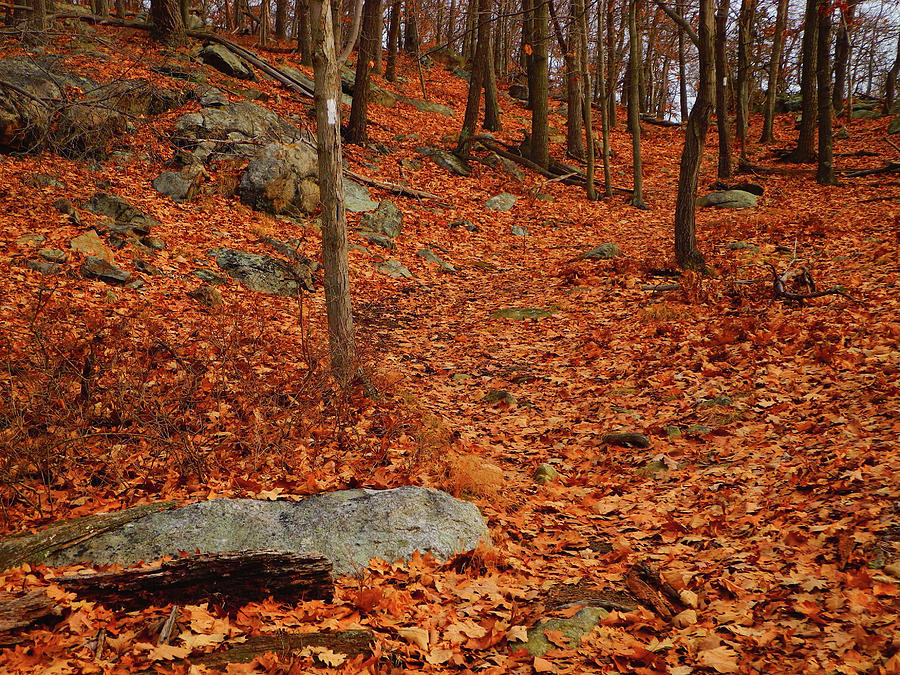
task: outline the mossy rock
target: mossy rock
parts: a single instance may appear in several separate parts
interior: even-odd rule
[[[493,313],[491,319],[512,319],[516,320],[533,319],[539,319],[552,316],[553,312],[549,310],[538,308],[511,307],[498,310]]]
[[[517,399],[506,390],[491,390],[480,400],[484,403],[488,404],[505,403],[508,405],[513,406],[517,404]]]
[[[570,618],[555,618],[547,620],[528,631],[528,642],[509,643],[512,651],[524,648],[533,656],[544,656],[553,646],[545,636],[547,631],[559,631],[568,639],[570,648],[577,648],[580,644],[582,637],[592,631],[609,613],[607,609],[596,607],[586,607]]]
[[[557,480],[559,476],[558,471],[551,465],[547,463],[541,463],[536,469],[533,475],[534,481],[540,484],[545,484],[553,482]]]

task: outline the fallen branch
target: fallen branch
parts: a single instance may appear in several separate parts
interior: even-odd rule
[[[6,646],[18,643],[23,639],[13,634],[17,631],[46,620],[58,618],[62,612],[61,608],[41,590],[35,590],[18,597],[6,593],[0,594],[0,646]]]
[[[859,301],[840,289],[835,287],[822,291],[816,291],[815,283],[809,271],[804,266],[793,270],[790,266],[780,275],[772,263],[766,263],[771,270],[773,277],[774,298],[801,302],[809,299],[831,295],[838,295],[858,303]],[[807,293],[798,293],[787,290],[787,284],[793,281],[799,283],[803,287],[807,289]]]
[[[900,162],[892,161],[887,164],[886,166],[877,168],[853,171],[847,173],[843,173],[844,176],[852,178],[885,173],[891,173],[896,172],[900,173]]]
[[[191,664],[219,668],[230,663],[247,663],[268,652],[285,653],[300,651],[308,647],[324,647],[332,651],[353,656],[371,651],[374,636],[370,630],[347,630],[330,633],[321,632],[307,633],[290,633],[281,631],[262,635],[248,637],[245,642],[236,644],[224,651],[202,656],[190,658]]]
[[[421,190],[397,184],[366,177],[344,168],[344,174],[356,181],[370,185],[399,195],[417,197],[417,198],[440,199],[437,195]]]
[[[648,284],[642,284],[640,287],[641,290],[648,291],[660,292],[680,290],[680,284],[660,284],[656,285]]]
[[[86,598],[128,608],[157,603],[197,603],[211,600],[230,607],[236,607],[271,596],[279,600],[292,601],[299,599],[330,599],[333,593],[330,561],[320,554],[301,554],[272,551],[240,551],[220,553],[205,553],[161,563],[160,566],[66,576],[55,579],[56,583]]]

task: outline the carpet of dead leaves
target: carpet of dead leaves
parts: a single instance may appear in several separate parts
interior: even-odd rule
[[[268,253],[259,236],[296,237],[309,257],[320,255],[315,227],[254,212],[221,191],[234,186],[235,167],[218,167],[208,179],[212,192],[181,206],[155,193],[150,183],[174,152],[165,135],[184,108],[141,123],[122,144],[134,155],[93,165],[48,154],[0,158],[0,342],[3,407],[0,528],[8,533],[38,528],[51,521],[165,499],[198,500],[227,496],[291,499],[322,490],[423,483],[477,503],[489,523],[494,546],[444,565],[427,556],[396,564],[376,563],[356,578],[339,578],[334,602],[257,603],[230,616],[209,605],[184,607],[171,644],[158,646],[152,633],[170,607],[120,613],[63,592],[52,580],[61,570],[25,566],[0,573],[6,591],[48,590],[63,609],[62,621],[22,633],[0,655],[3,672],[206,672],[187,660],[263,632],[370,628],[377,637],[373,654],[352,658],[322,650],[270,654],[227,672],[370,672],[899,673],[898,566],[900,559],[900,482],[898,478],[898,208],[896,173],[843,179],[840,187],[817,187],[810,168],[776,164],[772,151],[792,146],[794,118],[778,118],[776,145],[750,147],[751,161],[791,172],[749,178],[766,187],[759,207],[742,211],[698,211],[698,241],[716,275],[681,277],[680,290],[660,292],[641,287],[673,281],[653,273],[674,267],[671,239],[681,131],[644,125],[643,150],[647,212],[628,207],[623,195],[591,204],[578,189],[529,174],[522,183],[475,161],[471,178],[455,178],[415,152],[419,144],[448,147],[461,122],[466,83],[437,67],[427,70],[428,97],[456,109],[455,118],[372,104],[369,136],[391,152],[346,146],[348,164],[361,174],[433,192],[439,200],[402,198],[374,190],[405,212],[396,257],[416,275],[409,281],[377,274],[367,253],[351,250],[351,277],[364,367],[380,392],[376,399],[335,391],[328,380],[321,290],[298,301],[262,296],[231,282],[223,288],[225,308],[210,311],[185,295],[198,284],[190,270],[211,264],[206,251],[223,246]],[[60,196],[79,206],[99,188],[124,196],[157,218],[167,247],[152,260],[164,272],[136,292],[82,279],[68,242],[96,220],[80,208],[81,228],[50,206]],[[612,614],[576,647],[561,641],[541,660],[507,646],[539,617],[577,612],[557,598],[578,598],[579,587],[623,591],[625,573],[639,561],[653,565],[693,608],[673,624],[648,609]],[[148,69],[166,57],[139,31],[98,27],[98,47],[109,59],[83,58],[80,64],[100,80],[141,77],[164,87],[179,86]],[[898,157],[883,120],[852,121],[849,139],[835,141],[838,168],[871,168]],[[782,271],[797,258],[821,288],[840,286],[860,302],[832,295],[800,304],[773,300],[769,261]],[[66,273],[46,278],[21,266],[35,252],[15,239],[31,231],[70,255]],[[267,106],[298,123],[313,124],[309,106],[270,81],[239,85],[263,92]],[[611,137],[613,183],[630,186],[630,142],[622,118]],[[520,104],[504,96],[502,141],[518,142],[530,116]],[[641,431],[653,441],[648,449],[614,447],[601,440],[610,431]],[[578,260],[582,250],[615,241],[625,256],[609,261]],[[505,307],[544,308],[553,313],[543,319],[490,319]],[[511,212],[488,211],[483,201],[505,190],[519,197]],[[404,82],[393,89],[421,98],[414,64],[403,60]],[[415,255],[425,245],[459,269],[448,275]],[[716,133],[710,134],[700,189],[714,182]],[[558,482],[538,486],[531,474],[544,461],[559,470]],[[65,187],[35,187],[28,176],[49,173]],[[208,80],[228,93],[238,85],[207,68]],[[481,400],[491,390],[506,390],[515,398],[491,405]],[[357,234],[358,215],[350,214],[351,244],[366,244]],[[447,226],[456,219],[470,219],[478,232]],[[271,61],[291,63],[294,55],[269,54]],[[102,653],[95,653],[100,629],[107,635]],[[550,124],[564,130],[564,118],[553,112]]]

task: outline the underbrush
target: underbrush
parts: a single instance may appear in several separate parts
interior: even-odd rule
[[[124,315],[112,309],[77,311],[57,293],[44,289],[35,292],[18,316],[6,320],[0,336],[0,444],[0,527],[6,530],[22,521],[41,521],[111,502],[124,506],[153,499],[207,492],[254,495],[265,490],[298,494],[335,487],[370,485],[386,487],[403,482],[429,482],[449,441],[439,423],[392,391],[396,381],[369,373],[378,396],[360,386],[341,390],[328,375],[325,338],[315,340],[300,320],[291,340],[259,310],[234,307],[194,318],[181,315],[164,323],[155,313]]]

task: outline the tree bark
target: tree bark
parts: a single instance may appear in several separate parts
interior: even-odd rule
[[[43,589],[38,589],[21,596],[15,596],[8,593],[0,593],[0,646],[9,646],[25,640],[14,635],[18,631],[29,628],[34,624],[49,621],[57,621],[62,613],[62,608],[53,600],[46,595]]]
[[[636,20],[638,0],[631,0],[629,4],[629,14],[628,19],[630,52],[628,85],[629,89],[628,104],[628,112],[629,128],[632,138],[633,177],[634,189],[631,201],[631,205],[641,209],[647,209],[642,193],[642,168],[640,140],[640,97],[639,93],[640,61],[640,47]]]
[[[831,31],[831,17],[832,11],[831,0],[818,0],[817,57],[818,143],[817,182],[822,185],[836,185],[833,162],[832,147],[832,101],[830,55]]]
[[[323,258],[325,274],[324,285],[329,336],[331,371],[338,383],[345,386],[354,378],[357,368],[357,357],[350,291],[346,221],[342,175],[340,123],[341,103],[340,77],[335,53],[330,0],[309,0],[314,48],[313,56],[315,76],[315,103],[317,126],[319,180],[322,220]]]
[[[898,35],[897,48],[897,52],[896,57],[887,75],[885,85],[885,91],[884,114],[888,114],[892,106],[896,92],[898,75],[900,75],[900,35]]]
[[[797,146],[790,156],[790,160],[797,163],[811,163],[815,157],[814,147],[816,134],[817,100],[816,94],[817,32],[818,23],[817,16],[817,0],[807,0],[802,45],[802,69],[801,80],[802,114]]]
[[[680,119],[682,123],[686,123],[689,115],[687,92],[686,67],[685,32],[679,27],[678,34],[678,60]],[[684,7],[683,0],[679,0],[677,4],[677,10],[680,17],[684,18]]]
[[[311,40],[309,20],[309,9],[308,0],[296,0],[295,6],[297,38],[297,47],[300,52],[301,58],[301,64],[308,66],[312,64],[312,55]]]
[[[222,553],[205,553],[163,562],[158,567],[138,568],[65,576],[55,580],[59,585],[83,597],[120,607],[133,609],[152,603],[198,603],[212,600],[233,608],[271,596],[282,601],[295,601],[299,599],[330,599],[334,592],[330,561],[320,554],[300,554],[270,551],[238,551]]]
[[[842,110],[846,88],[847,71],[850,53],[850,27],[853,22],[856,4],[856,0],[850,0],[845,4],[840,4],[840,18],[835,41],[834,78],[832,92],[832,107],[835,112]]]
[[[586,152],[586,195],[588,200],[596,200],[597,196],[594,183],[595,159],[591,101],[592,91],[589,66],[588,47],[587,12],[584,0],[573,0],[573,13],[577,19],[579,44],[578,53],[581,72],[583,77],[581,91],[582,98],[580,108],[584,115],[585,146]]]
[[[405,0],[406,11],[405,18],[404,45],[404,51],[409,54],[418,57],[420,44],[420,39],[418,23],[418,6],[415,0]]]
[[[396,75],[396,61],[400,31],[400,22],[401,0],[393,0],[391,7],[388,34],[388,50],[384,76],[387,81],[394,82]]]
[[[774,142],[773,130],[775,109],[784,43],[784,35],[786,23],[788,0],[778,0],[776,15],[775,31],[768,71],[768,87],[765,104],[763,126],[761,138],[761,143],[769,143]]]
[[[287,4],[288,0],[276,0],[275,22],[274,29],[274,37],[278,40],[285,40],[287,36]]]
[[[548,124],[549,74],[548,35],[549,13],[547,1],[537,0],[533,12],[533,80],[529,87],[533,100],[530,148],[529,156],[532,161],[545,169],[549,164],[549,133]]]
[[[617,56],[616,43],[614,28],[615,22],[615,0],[607,0],[606,44],[607,52],[607,73],[606,82],[607,122],[609,130],[615,130],[617,126],[617,112],[615,96],[619,70],[619,60]],[[623,11],[623,27],[625,22],[624,17],[627,13]]]
[[[749,81],[750,73],[749,52],[751,45],[753,23],[755,20],[757,0],[742,0],[739,17],[739,33],[737,86],[736,134],[740,150],[740,159],[746,159],[747,143],[749,120]]]
[[[346,142],[361,145],[368,141],[366,128],[367,122],[367,109],[370,87],[370,73],[376,50],[380,48],[380,35],[376,35],[381,14],[381,0],[364,0],[362,22],[356,66],[353,96],[346,135]]]
[[[599,88],[601,93],[600,107],[601,113],[601,125],[602,143],[601,147],[604,173],[604,180],[605,184],[604,193],[607,198],[612,197],[611,173],[609,159],[609,109],[607,103],[607,98],[611,90],[608,81],[609,77],[605,65],[603,37],[604,31],[604,2],[609,2],[613,0],[601,0],[598,4],[598,35],[597,39],[598,63],[598,77],[601,81]]]
[[[41,32],[47,30],[47,9],[46,0],[30,0],[31,10],[28,19],[29,28],[34,31]]]
[[[158,41],[169,46],[179,46],[184,40],[184,27],[179,0],[151,0],[151,17],[154,25],[153,34]]]
[[[703,271],[707,268],[705,262],[696,244],[695,219],[695,209],[696,195],[706,135],[712,110],[712,97],[715,84],[713,33],[713,0],[700,0],[700,12],[698,36],[699,69],[700,77],[698,92],[685,129],[685,142],[681,156],[674,224],[674,244],[676,260],[681,268]]]
[[[720,0],[719,8],[715,16],[715,112],[717,120],[718,142],[718,170],[717,174],[719,178],[729,178],[731,174],[731,144],[728,120],[727,89],[727,62],[726,58],[727,36],[727,22],[730,0]]]

